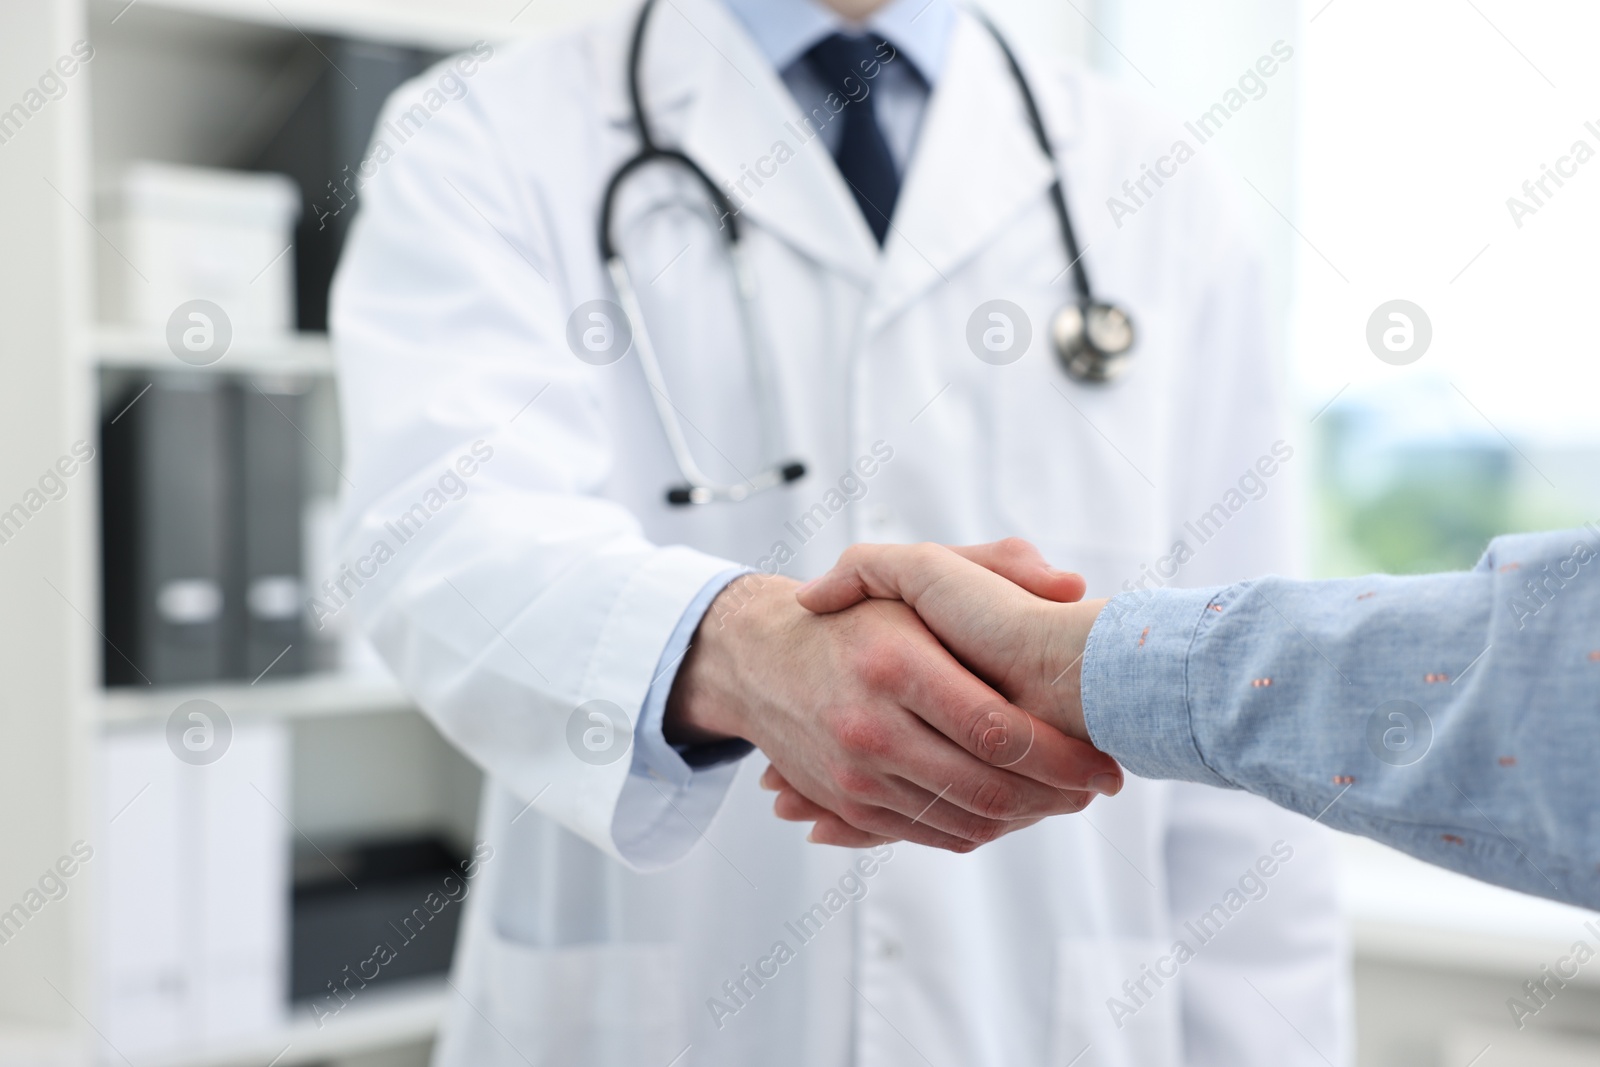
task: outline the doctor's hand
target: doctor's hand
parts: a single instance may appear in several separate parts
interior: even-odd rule
[[[1011,704],[963,668],[905,603],[873,599],[815,615],[797,602],[793,580],[749,574],[729,584],[703,619],[670,694],[666,722],[668,740],[676,742],[744,738],[763,750],[797,802],[829,812],[830,843],[859,845],[897,838],[963,853],[1045,816],[1079,811],[1097,794],[1117,791],[1122,774],[1113,760]],[[1081,596],[1082,580],[1060,571],[1017,575],[1056,595]]]
[[[1035,595],[1001,574],[1049,568],[1033,546],[1016,538],[987,545],[953,548],[930,544],[904,546],[858,545],[848,550],[829,573],[799,589],[797,598],[804,607],[822,613],[856,609],[877,597],[903,601],[959,660],[1016,704],[1073,738],[1088,743],[1080,696],[1080,667],[1088,635],[1105,601],[1061,603]],[[859,830],[832,810],[796,789],[780,766],[767,772],[762,785],[780,792],[774,808],[782,818],[815,822],[812,839],[825,843],[858,845]]]

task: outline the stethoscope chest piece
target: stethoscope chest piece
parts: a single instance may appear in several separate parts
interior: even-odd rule
[[[1126,369],[1136,340],[1136,333],[1131,317],[1119,307],[1098,302],[1068,304],[1058,311],[1051,324],[1051,338],[1058,358],[1065,372],[1076,381],[1092,384],[1106,384],[1116,381]]]

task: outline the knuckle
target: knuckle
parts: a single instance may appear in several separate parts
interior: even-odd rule
[[[873,715],[857,711],[843,714],[838,719],[834,728],[836,741],[845,752],[855,757],[882,758],[891,753],[888,727]]]
[[[901,652],[895,645],[881,638],[869,638],[861,641],[855,650],[854,667],[860,679],[870,690],[879,692],[896,688],[903,678],[904,666]]]
[[[988,776],[978,781],[971,795],[972,809],[986,820],[998,820],[1019,817],[1022,813],[1023,798],[1020,789],[998,776]]]
[[[848,826],[856,830],[869,833],[880,832],[885,828],[886,820],[882,809],[872,805],[853,801],[841,803],[836,813]]]
[[[877,791],[877,778],[865,771],[852,766],[845,766],[836,771],[834,775],[834,782],[837,789],[847,797],[867,799],[873,797]]]
[[[1011,715],[997,707],[978,708],[968,719],[966,747],[974,754],[987,761],[995,761],[1008,751],[1014,733]]]
[[[835,805],[835,814],[847,825],[856,829],[866,829],[870,821],[868,814],[870,806],[850,801],[842,801]]]
[[[997,551],[1002,557],[1012,560],[1019,560],[1026,559],[1032,556],[1034,551],[1032,544],[1021,537],[1012,536],[1003,539],[996,544]]]

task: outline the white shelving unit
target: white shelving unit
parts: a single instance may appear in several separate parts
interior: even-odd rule
[[[454,993],[444,980],[418,980],[394,990],[375,990],[320,1028],[308,1018],[270,1033],[236,1043],[194,1050],[164,1062],[170,1067],[249,1067],[269,1063],[276,1067],[292,1067],[431,1040]]]
[[[251,684],[242,682],[178,687],[123,687],[102,692],[99,719],[104,726],[163,723],[174,707],[190,699],[204,699],[223,707],[233,717],[268,716],[294,718],[388,713],[410,709],[412,704],[402,689],[390,679],[366,677],[347,678],[336,674],[310,674],[291,679]]]
[[[97,441],[101,374],[184,370],[158,336],[99,326],[95,316],[95,262],[107,247],[96,221],[96,190],[133,158],[218,166],[225,141],[273,79],[272,60],[320,32],[444,51],[541,32],[604,5],[575,0],[18,0],[0,5],[1,113],[77,42],[92,42],[95,56],[19,126],[0,124],[0,423],[0,511],[10,508],[75,441]],[[18,901],[74,842],[94,836],[96,746],[109,732],[158,726],[182,701],[203,696],[239,716],[289,720],[307,777],[294,782],[295,822],[310,835],[429,819],[459,834],[468,833],[475,796],[473,770],[421,719],[397,685],[383,678],[320,675],[192,687],[104,690],[100,681],[98,462],[89,464],[0,548],[0,834],[0,913]],[[96,1032],[94,863],[88,863],[63,900],[52,901],[0,945],[0,1064],[123,1063]],[[242,1067],[333,1062],[429,1042],[453,994],[443,982],[372,991],[321,1029],[300,1011],[284,1027],[233,1045],[184,1049],[133,1067]],[[330,376],[334,365],[327,337],[301,336],[271,343],[239,338],[215,371]],[[380,753],[403,773],[356,765],[367,752]]]
[[[333,375],[334,369],[333,352],[327,336],[319,334],[298,334],[288,338],[267,340],[244,337],[236,339],[222,359],[205,367],[177,366],[163,336],[128,329],[100,328],[93,333],[93,355],[98,367],[134,370],[197,370],[224,373],[274,373],[321,376]]]

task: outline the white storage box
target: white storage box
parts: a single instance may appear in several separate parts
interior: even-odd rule
[[[295,322],[293,231],[301,210],[299,189],[287,176],[137,162],[99,198],[99,226],[112,247],[101,241],[98,248],[100,316],[104,323],[147,330],[164,330],[175,310],[190,300],[203,299],[217,303],[227,314],[235,336],[274,337],[293,331]]]
[[[225,711],[213,705],[174,715],[167,725],[118,730],[103,737],[98,752],[99,811],[89,861],[82,866],[95,879],[99,937],[96,941],[97,1027],[116,1057],[103,1056],[97,1063],[155,1062],[195,1054],[198,1048],[274,1032],[286,1022],[291,910],[291,830],[280,813],[291,806],[290,728],[282,721],[230,721]],[[188,732],[204,728],[204,748],[190,748]]]

